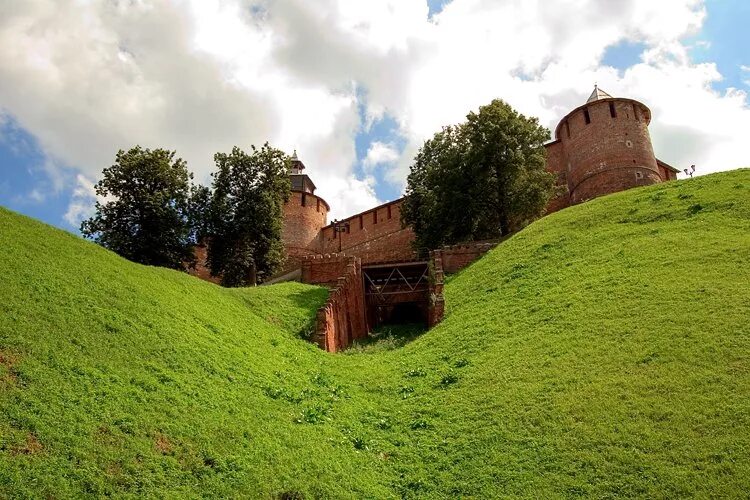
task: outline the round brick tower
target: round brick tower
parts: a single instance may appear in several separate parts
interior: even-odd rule
[[[586,103],[571,112],[561,120],[555,131],[555,138],[562,141],[567,162],[566,171],[571,204],[576,204],[595,197],[639,186],[654,184],[662,181],[648,131],[651,115],[649,108],[635,99],[615,98],[596,87]]]
[[[304,256],[318,253],[320,231],[327,223],[327,215],[330,209],[327,202],[314,194],[316,188],[309,176],[303,173],[305,166],[299,159],[295,150],[292,160],[290,177],[291,183],[291,192],[288,202],[284,205],[283,218],[282,240],[287,254],[287,261],[285,268],[290,269],[297,266]]]

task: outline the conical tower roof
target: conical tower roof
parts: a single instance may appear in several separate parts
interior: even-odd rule
[[[614,97],[602,90],[596,84],[592,93],[586,102],[588,103],[602,99],[610,98]]]

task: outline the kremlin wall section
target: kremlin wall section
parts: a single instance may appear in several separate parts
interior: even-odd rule
[[[596,90],[587,103],[573,110],[561,120],[555,131],[555,140],[547,145],[547,170],[555,174],[559,192],[546,208],[547,214],[596,197],[632,188],[676,179],[677,170],[655,158],[648,129],[651,117],[650,110],[643,103],[630,99],[612,97]],[[401,207],[403,199],[395,200],[339,221],[327,224],[330,207],[326,201],[314,194],[314,188],[307,191],[293,190],[285,206],[282,239],[288,257],[279,276],[300,269],[304,260],[316,255],[345,255],[358,257],[363,265],[378,263],[394,263],[415,260],[417,256],[412,246],[414,235],[412,229],[401,225]],[[486,252],[486,245],[469,243],[445,250],[446,271],[453,272],[460,267],[452,262],[465,261],[464,265]],[[205,268],[205,247],[196,250],[199,263],[193,274],[212,281]]]
[[[287,253],[287,261],[284,267],[287,272],[300,267],[301,262],[306,257],[318,254],[335,254],[342,253],[359,257],[363,264],[415,260],[416,254],[412,247],[414,236],[412,229],[402,227],[400,210],[402,199],[396,200],[326,226],[329,206],[323,199],[309,193],[293,191],[288,202],[284,205],[284,221],[282,237]]]

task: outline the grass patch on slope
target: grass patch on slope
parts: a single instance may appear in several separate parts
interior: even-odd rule
[[[0,244],[4,248],[3,283],[0,294],[0,353],[3,369],[0,390],[0,496],[69,496],[126,493],[137,495],[239,495],[260,496],[293,491],[339,494],[357,492],[356,486],[339,485],[340,473],[366,467],[354,452],[328,453],[330,431],[296,423],[311,408],[326,413],[341,396],[338,386],[321,378],[320,351],[298,338],[328,293],[324,289],[292,283],[268,288],[227,290],[172,271],[133,264],[76,237],[2,210],[0,214]]]
[[[619,193],[556,213],[528,227],[446,284],[447,318],[441,325],[396,349],[367,348],[344,355],[328,355],[299,339],[326,293],[318,288],[292,284],[247,290],[225,290],[178,273],[135,265],[71,236],[0,210],[0,243],[5,249],[0,309],[0,496],[152,495],[269,497],[295,493],[310,497],[659,496],[742,496],[750,487],[750,170],[741,170]]]

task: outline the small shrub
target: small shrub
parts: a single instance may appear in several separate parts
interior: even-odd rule
[[[302,412],[295,420],[296,423],[306,423],[315,424],[320,423],[326,420],[328,413],[329,409],[318,405],[315,406],[303,408]]]
[[[377,428],[382,430],[386,430],[391,428],[391,424],[389,419],[384,417],[384,418],[379,419],[375,424]]]
[[[329,377],[323,373],[322,372],[318,372],[311,379],[314,384],[321,387],[325,387],[325,386],[329,385]]]
[[[412,421],[410,425],[410,429],[415,430],[426,429],[430,427],[430,426],[429,422],[423,419],[419,419]]]
[[[352,443],[355,449],[358,450],[368,450],[369,448],[367,441],[363,438],[359,436],[356,436],[352,438]]]
[[[457,375],[451,372],[449,372],[442,377],[439,384],[443,387],[446,387],[455,383],[458,382],[459,379]]]
[[[703,209],[702,205],[698,204],[694,204],[689,207],[687,211],[689,216],[690,215],[694,215],[703,210]]]
[[[286,491],[278,494],[274,497],[278,500],[304,500],[305,498],[304,494],[298,491]]]
[[[399,390],[400,395],[401,393],[402,399],[405,399],[415,392],[415,391],[414,387],[410,386],[402,386]]]

